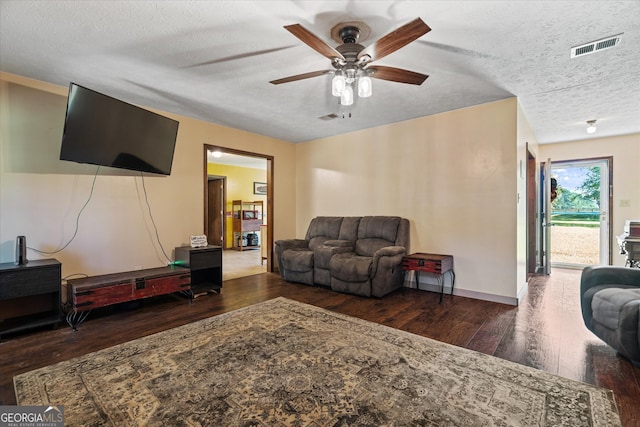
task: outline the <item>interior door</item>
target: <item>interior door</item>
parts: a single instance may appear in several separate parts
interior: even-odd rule
[[[225,178],[221,177],[213,177],[208,179],[207,186],[208,184],[208,215],[207,240],[209,244],[219,246],[225,247],[224,216],[225,182]]]
[[[610,209],[610,204],[612,195],[610,190],[611,188],[611,184],[610,177],[611,177],[609,161],[604,161],[599,165],[601,166],[600,189],[600,264],[605,265],[611,265],[611,232]]]
[[[551,262],[550,258],[551,252],[551,209],[551,160],[549,157],[546,162],[542,167],[541,182],[543,190],[541,193],[542,194],[541,203],[543,212],[541,216],[542,220],[543,249],[542,266],[545,275],[549,275],[551,272]]]

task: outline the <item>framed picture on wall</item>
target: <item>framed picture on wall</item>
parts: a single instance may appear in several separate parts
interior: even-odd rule
[[[266,183],[259,182],[255,182],[253,183],[254,191],[253,189],[254,194],[259,195],[267,195],[267,187]]]

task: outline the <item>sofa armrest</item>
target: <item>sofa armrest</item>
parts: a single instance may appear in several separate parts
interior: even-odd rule
[[[392,258],[391,262],[395,264],[402,264],[402,259],[406,253],[406,248],[403,246],[386,246],[376,251],[373,256],[372,265],[371,277],[375,276],[377,269],[378,264],[381,258],[387,257]]]
[[[388,246],[382,248],[375,252],[374,257],[389,256],[394,256],[399,255],[404,256],[406,251],[404,246]]]
[[[288,250],[286,249],[309,248],[309,241],[302,239],[285,239],[283,240],[279,240],[275,242],[276,247],[279,247],[281,251]]]
[[[278,270],[282,276],[284,273],[284,267],[282,259],[282,255],[285,250],[291,249],[304,248],[308,248],[309,244],[309,241],[302,239],[285,239],[281,240],[278,240],[274,243],[276,259],[277,260]]]

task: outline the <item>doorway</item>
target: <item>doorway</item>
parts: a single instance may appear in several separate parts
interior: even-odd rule
[[[223,251],[223,275],[228,278],[240,277],[244,275],[256,274],[257,270],[273,272],[273,156],[270,156],[204,144],[204,175],[205,179],[204,214],[205,233],[209,241],[224,248],[234,247],[228,243],[233,241],[233,237],[228,236],[232,231],[232,227],[228,224],[233,221],[231,211],[228,207],[232,199],[252,200],[259,198],[264,200],[264,227],[260,227],[264,232],[260,241],[260,251],[236,251],[232,249]],[[231,177],[227,177],[224,173],[215,173],[215,164],[224,165],[223,157],[236,159],[233,166],[240,170],[249,170],[255,167],[265,170],[260,175],[259,181],[265,181],[265,185],[259,186],[261,194],[256,193],[254,189],[258,183],[252,178],[246,178],[235,180]],[[246,264],[245,258],[251,257],[251,253],[255,254],[257,261],[255,266]],[[231,276],[225,273],[230,272],[230,268],[225,269],[226,260],[234,263],[234,270]],[[248,255],[241,260],[237,259],[241,252]],[[247,265],[246,274],[236,269],[243,269],[242,265]],[[213,153],[222,156],[219,160],[213,157]],[[245,182],[247,179],[252,182]]]
[[[548,176],[557,183],[557,197],[550,205],[548,227],[548,261],[551,267],[555,267],[581,269],[588,265],[610,265],[612,255],[610,210],[611,198],[610,184],[612,180],[612,158],[597,158],[591,159],[560,161],[550,161]]]

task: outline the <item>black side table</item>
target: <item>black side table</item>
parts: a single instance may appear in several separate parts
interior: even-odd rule
[[[31,260],[25,264],[5,263],[0,264],[0,314],[0,335],[16,332],[26,329],[49,325],[57,326],[61,319],[61,263],[55,259],[45,259],[41,260]]]
[[[191,273],[191,290],[195,296],[210,292],[219,293],[223,285],[222,276],[222,246],[207,245],[209,246],[195,248],[188,246],[175,247],[175,263],[180,266],[189,268]]]

